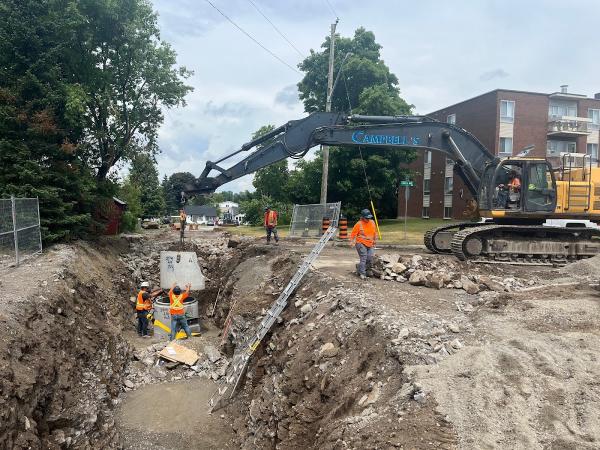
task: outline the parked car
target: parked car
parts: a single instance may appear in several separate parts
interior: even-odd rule
[[[215,224],[214,220],[210,219],[207,222],[207,226],[215,226]]]

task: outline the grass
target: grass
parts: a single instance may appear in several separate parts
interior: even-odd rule
[[[406,227],[407,231],[407,240],[404,239],[404,219],[386,219],[379,222],[382,238],[380,242],[383,244],[423,244],[423,236],[426,231],[432,228],[439,226],[453,223],[453,221],[440,219],[432,219],[408,218]],[[265,231],[263,227],[257,227],[242,226],[238,227],[233,227],[226,229],[234,234],[249,236],[260,237],[265,235]],[[283,225],[278,227],[280,237],[286,237],[289,233],[289,225]],[[349,223],[348,227],[350,232],[354,223]]]

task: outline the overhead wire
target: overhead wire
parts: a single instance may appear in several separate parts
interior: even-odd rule
[[[216,6],[209,0],[204,0],[209,4],[227,20],[245,35],[259,46],[273,57],[296,73],[300,73],[299,71],[289,64],[282,59],[266,47],[240,26]]]
[[[335,10],[331,4],[329,0],[325,0],[325,1],[336,18],[340,18],[339,17]]]
[[[255,3],[253,0],[248,0],[248,1],[275,30],[302,58],[306,57],[279,29],[262,11]]]

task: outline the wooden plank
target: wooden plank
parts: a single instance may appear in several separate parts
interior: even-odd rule
[[[198,360],[199,356],[197,352],[181,345],[171,342],[159,353],[159,356],[165,359],[170,361],[179,362],[190,366],[195,364]]]

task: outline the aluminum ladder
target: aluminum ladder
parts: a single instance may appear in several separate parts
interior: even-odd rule
[[[338,221],[336,217],[330,226],[321,237],[312,250],[305,258],[290,281],[270,308],[258,326],[255,333],[241,346],[242,350],[235,352],[233,360],[219,386],[209,401],[211,413],[224,406],[234,395],[251,357],[264,337],[269,331],[287,305],[289,297],[293,293],[312,264],[317,258],[327,243],[336,234]]]

